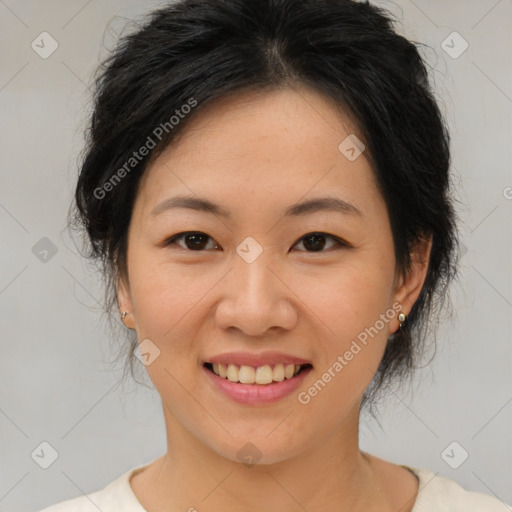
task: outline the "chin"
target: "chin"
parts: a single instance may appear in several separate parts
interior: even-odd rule
[[[312,447],[315,443],[302,438],[298,438],[288,431],[284,431],[279,433],[275,432],[268,435],[269,429],[262,429],[260,435],[250,434],[252,435],[234,435],[233,438],[226,436],[216,442],[210,437],[208,439],[209,448],[219,456],[231,461],[243,464],[249,467],[277,464],[298,457]]]

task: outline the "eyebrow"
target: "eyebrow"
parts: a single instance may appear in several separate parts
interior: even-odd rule
[[[362,212],[353,205],[341,199],[333,197],[321,197],[294,204],[288,207],[284,212],[284,216],[298,216],[323,211],[330,211],[362,217]],[[172,209],[177,208],[183,208],[210,213],[224,218],[231,219],[231,213],[219,205],[208,200],[189,196],[176,196],[167,199],[158,204],[152,211],[150,215],[155,216]]]

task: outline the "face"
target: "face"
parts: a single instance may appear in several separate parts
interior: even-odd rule
[[[129,312],[124,324],[136,330],[142,352],[148,352],[146,369],[162,399],[169,438],[196,443],[210,452],[234,461],[251,454],[264,464],[284,461],[313,449],[327,438],[349,436],[357,426],[360,399],[378,367],[389,335],[398,329],[398,311],[408,313],[421,289],[425,271],[413,273],[408,281],[397,277],[393,241],[387,210],[364,152],[356,159],[344,140],[355,132],[350,120],[328,99],[307,88],[241,95],[211,104],[189,125],[183,137],[153,162],[144,174],[133,210],[128,239],[128,274],[118,288],[120,308]]]

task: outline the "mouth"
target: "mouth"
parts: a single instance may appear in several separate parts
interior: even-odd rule
[[[203,365],[205,369],[217,376],[232,383],[238,383],[247,385],[264,386],[270,385],[292,379],[312,369],[312,365],[308,363],[304,364],[289,364],[285,363],[269,364],[258,366],[240,365],[232,363],[219,363],[205,362]]]

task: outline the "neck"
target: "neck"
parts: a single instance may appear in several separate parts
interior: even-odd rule
[[[268,464],[256,464],[250,467],[245,464],[221,456],[190,433],[164,408],[168,439],[168,452],[156,462],[154,468],[148,473],[145,488],[151,488],[142,504],[152,512],[163,508],[174,510],[215,510],[249,512],[265,510],[271,512],[294,510],[352,512],[376,510],[385,511],[386,498],[375,475],[369,458],[359,450],[358,441],[359,403],[327,440],[323,439],[311,449],[286,460]]]

